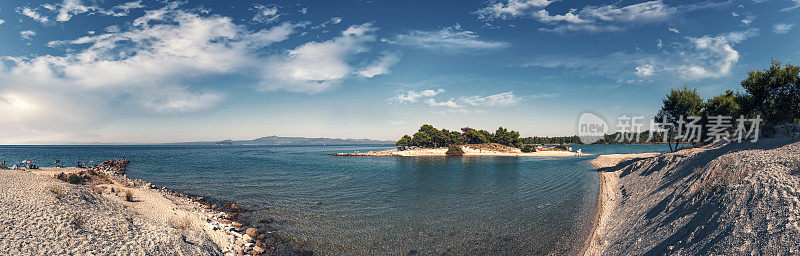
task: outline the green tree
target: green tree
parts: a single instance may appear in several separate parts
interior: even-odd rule
[[[434,147],[438,147],[448,145],[449,143],[450,137],[450,133],[449,131],[445,129],[439,130],[434,129],[434,132],[429,133],[429,134],[433,140],[434,146]]]
[[[420,132],[415,133],[412,138],[413,145],[421,147],[432,147],[433,143],[431,138],[428,134],[428,133],[422,131],[418,131]]]
[[[413,146],[414,144],[411,136],[407,135],[404,135],[401,139],[396,142],[396,146]]]
[[[780,62],[773,59],[769,68],[764,70],[749,70],[747,78],[741,81],[741,85],[748,93],[750,97],[747,107],[754,112],[763,116],[764,124],[775,125],[795,123],[800,119],[800,66],[791,65],[789,62],[784,68]]]
[[[465,153],[461,147],[457,145],[449,145],[448,148],[448,150],[444,153],[448,156],[461,156],[465,154]]]
[[[467,140],[465,136],[461,133],[457,131],[451,131],[450,134],[448,144],[462,145],[467,143]]]
[[[690,90],[685,84],[683,89],[678,89],[672,88],[663,101],[663,105],[658,115],[659,116],[666,119],[670,123],[674,124],[681,117],[685,119],[690,116],[696,116],[700,115],[703,108],[703,100],[700,95],[695,89]],[[668,131],[668,141],[667,143],[671,151],[676,151],[680,140],[675,141],[675,147],[672,146],[672,141],[678,128],[677,126],[672,126]]]
[[[469,144],[481,144],[488,143],[489,139],[487,138],[482,134],[478,131],[473,129],[470,129],[465,132],[465,136]]]
[[[708,116],[719,116],[717,115],[735,117],[739,116],[741,112],[740,99],[738,99],[736,93],[731,90],[726,90],[725,93],[709,98],[705,104],[704,109],[704,113]]]

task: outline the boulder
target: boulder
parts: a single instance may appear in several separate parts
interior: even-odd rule
[[[257,246],[253,248],[253,253],[259,255],[257,254],[261,254],[265,252],[265,249],[262,248],[258,246]]]
[[[246,229],[245,233],[251,237],[255,238],[258,237],[259,233],[258,229],[256,228],[249,228],[247,229]]]

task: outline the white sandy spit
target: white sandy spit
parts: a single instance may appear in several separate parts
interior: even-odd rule
[[[526,156],[541,157],[562,157],[579,156],[575,151],[543,151],[524,153],[519,148],[504,146],[497,144],[491,144],[489,145],[466,145],[461,147],[464,152],[464,156],[518,156],[522,157]],[[447,147],[441,147],[439,148],[416,148],[400,151],[396,150],[392,150],[372,152],[366,152],[339,154],[334,155],[362,156],[391,156],[414,157],[439,156],[445,156],[448,149]],[[581,154],[585,156],[590,154]]]

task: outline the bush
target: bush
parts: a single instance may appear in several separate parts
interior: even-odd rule
[[[61,187],[55,186],[49,186],[48,189],[55,197],[57,199],[61,199],[66,196],[66,195]]]
[[[70,174],[67,179],[67,182],[73,184],[81,184],[81,177],[76,174]]]
[[[524,154],[525,153],[535,152],[536,151],[534,146],[529,145],[524,146],[521,150]]]
[[[126,201],[131,202],[133,201],[133,195],[131,191],[130,190],[126,190],[124,194],[124,197]]]
[[[461,156],[465,154],[465,153],[461,147],[456,145],[450,145],[446,153],[447,156]]]
[[[86,221],[84,216],[81,215],[76,213],[77,214],[72,215],[72,219],[70,221],[71,226],[75,229],[82,229],[85,224]]]
[[[562,145],[559,145],[554,148],[556,148],[561,149],[565,151],[569,150],[568,149],[566,146]]]
[[[796,160],[794,163],[790,164],[789,169],[790,167],[790,174],[795,175],[800,175],[800,160]]]

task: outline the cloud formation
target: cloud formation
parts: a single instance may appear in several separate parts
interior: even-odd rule
[[[108,27],[106,31],[74,39],[48,42],[48,46],[63,50],[63,54],[18,57],[0,56],[0,111],[7,113],[6,122],[13,125],[0,126],[0,134],[21,140],[28,138],[65,138],[90,129],[85,125],[110,114],[104,109],[124,105],[156,114],[168,115],[199,111],[214,107],[227,98],[226,93],[219,91],[220,86],[209,82],[207,78],[231,75],[247,78],[254,82],[242,82],[260,89],[311,93],[322,91],[346,78],[358,76],[371,77],[389,73],[390,66],[399,61],[399,56],[389,54],[373,61],[368,58],[354,59],[355,56],[369,51],[368,43],[377,41],[373,24],[354,25],[343,31],[338,37],[323,42],[307,42],[289,50],[273,48],[273,44],[284,41],[308,24],[285,22],[265,29],[253,30],[235,23],[230,17],[200,13],[178,9],[179,5],[174,3],[159,9],[147,10],[144,15],[133,20],[129,25]],[[62,123],[75,129],[58,128],[51,123]],[[34,31],[23,31],[20,36],[29,37],[35,35]],[[58,11],[63,5],[47,7]],[[373,63],[363,68],[357,63]],[[67,11],[67,15],[78,13]],[[84,134],[81,138],[91,138]]]
[[[647,24],[663,22],[683,11],[688,11],[717,6],[722,4],[702,3],[684,6],[669,6],[661,0],[656,0],[622,6],[617,4],[611,4],[596,6],[591,5],[580,8],[570,9],[567,13],[553,14],[545,8],[555,1],[543,0],[506,0],[492,3],[474,12],[480,21],[489,22],[522,18],[532,19],[546,25],[538,30],[562,33],[577,31],[592,32],[608,32],[621,31]]]
[[[437,100],[436,96],[441,95],[445,91],[442,89],[429,89],[420,91],[411,90],[404,93],[402,92],[390,99],[391,102],[401,104],[421,102],[431,107],[437,108],[442,107],[461,112],[468,112],[472,111],[469,107],[475,108],[480,107],[503,107],[516,105],[522,98],[517,96],[512,92],[507,92],[486,96],[477,95],[471,96],[464,96],[457,99],[453,98],[449,98],[446,100]],[[553,95],[533,96],[531,97],[550,97],[555,95]]]
[[[789,32],[794,26],[794,24],[781,23],[777,23],[773,25],[773,29],[772,31],[777,34],[785,34]]]
[[[354,72],[355,67],[349,62],[352,58],[369,50],[368,44],[377,40],[375,33],[378,29],[370,23],[350,26],[337,37],[323,42],[309,42],[285,53],[270,57],[264,64],[264,70],[260,87],[267,91],[282,90],[295,92],[316,93],[324,91],[337,84],[355,73],[359,73],[363,76],[368,77],[388,72],[388,64],[393,61],[397,63],[391,57],[378,62],[378,66],[369,71],[361,72]]]
[[[387,42],[394,43],[405,46],[433,50],[449,51],[491,49],[495,49],[508,47],[510,43],[499,41],[492,41],[482,40],[476,32],[465,30],[458,24],[443,28],[439,30],[428,31],[418,30],[411,31],[405,34],[398,35],[392,40]]]
[[[141,0],[132,1],[119,4],[110,8],[105,8],[91,4],[85,4],[80,0],[63,0],[63,2],[58,4],[43,4],[37,7],[20,7],[16,9],[17,12],[34,20],[43,23],[49,23],[54,16],[56,22],[68,22],[73,16],[83,14],[97,14],[117,17],[128,16],[131,10],[136,9],[145,8]]]

